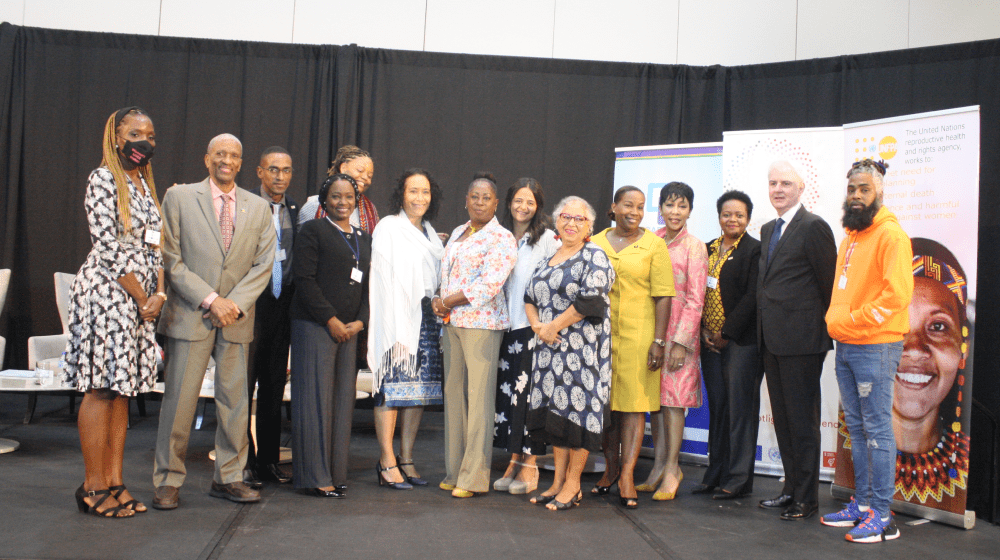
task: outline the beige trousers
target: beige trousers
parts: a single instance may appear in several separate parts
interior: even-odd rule
[[[444,390],[446,483],[468,491],[485,492],[489,490],[496,391],[496,374],[503,331],[445,326],[442,344],[444,359]]]
[[[249,401],[247,387],[247,356],[248,344],[227,342],[223,337],[221,329],[217,329],[202,341],[190,341],[168,338],[166,347],[165,388],[161,405],[155,454],[153,479],[154,487],[167,485],[181,487],[186,477],[185,458],[202,382],[211,355],[216,360],[215,387],[215,402],[218,425],[215,438],[216,459],[214,481],[225,484],[244,480],[242,473],[248,454],[247,426],[249,410]]]

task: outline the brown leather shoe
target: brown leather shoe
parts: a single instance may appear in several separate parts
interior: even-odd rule
[[[178,507],[179,499],[179,488],[165,485],[156,488],[154,497],[152,503],[152,507],[157,509],[164,510],[174,509]]]
[[[213,480],[209,494],[214,497],[227,499],[234,502],[243,503],[251,503],[260,501],[260,493],[246,485],[243,481],[239,481],[227,484],[221,484],[214,481]]]

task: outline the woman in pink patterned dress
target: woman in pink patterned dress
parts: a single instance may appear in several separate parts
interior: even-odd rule
[[[706,282],[708,257],[705,244],[687,232],[686,226],[693,207],[694,192],[686,183],[672,182],[662,188],[658,205],[666,227],[655,232],[667,242],[673,268],[675,295],[665,338],[667,345],[664,364],[661,371],[661,410],[650,414],[655,454],[654,466],[646,483],[636,487],[640,491],[654,491],[653,500],[672,500],[684,476],[678,462],[685,420],[685,409],[701,407],[702,402],[700,364],[700,329]]]

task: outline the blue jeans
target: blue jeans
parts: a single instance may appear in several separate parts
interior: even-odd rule
[[[860,506],[869,506],[879,511],[882,516],[889,514],[895,487],[896,444],[892,426],[892,409],[894,380],[904,342],[861,345],[838,342],[836,346],[836,372],[846,424],[851,437],[855,480],[855,499]]]

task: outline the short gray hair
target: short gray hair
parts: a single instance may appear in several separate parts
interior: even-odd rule
[[[593,223],[596,218],[596,212],[590,203],[581,197],[571,195],[560,200],[557,204],[552,215],[553,222],[557,221],[559,216],[567,205],[572,202],[577,202],[582,203],[585,207],[588,220],[591,222],[591,227],[593,227]]]
[[[229,133],[222,133],[212,138],[208,144],[206,153],[212,153],[212,147],[216,142],[224,140],[231,140],[236,142],[240,147],[242,153],[242,142],[234,135]]]
[[[769,165],[768,170],[768,175],[778,167],[786,166],[792,170],[799,178],[800,184],[805,185],[805,175],[802,171],[801,165],[791,160],[776,160]]]

